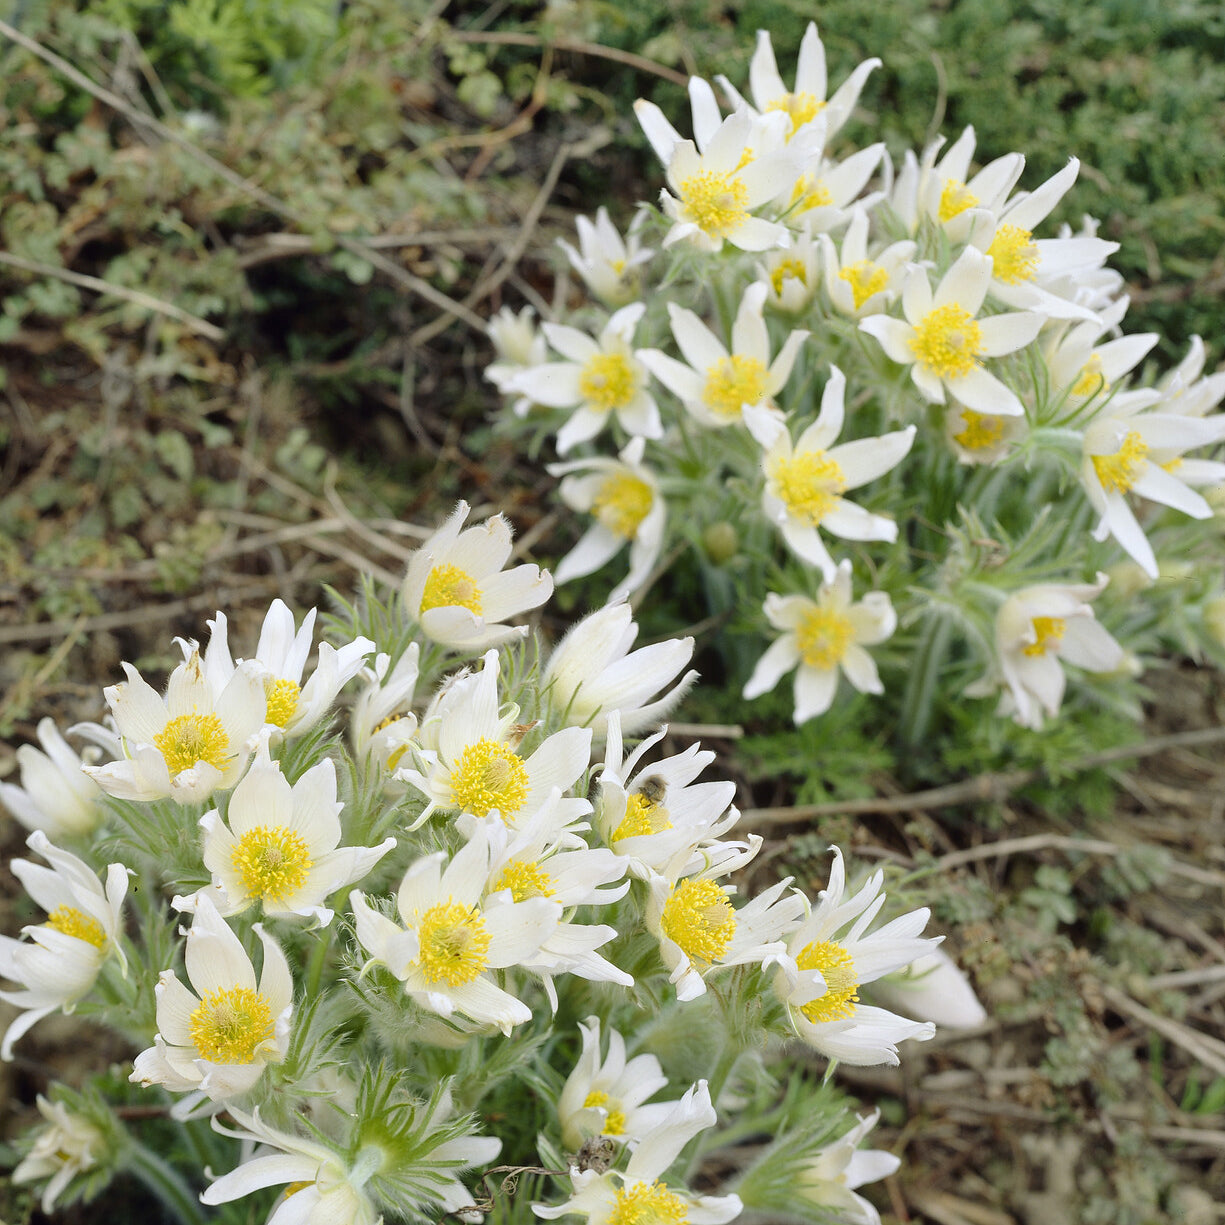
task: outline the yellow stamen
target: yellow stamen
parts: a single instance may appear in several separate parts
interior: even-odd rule
[[[251,1064],[262,1047],[274,1038],[274,1023],[269,1002],[264,995],[248,988],[234,987],[206,993],[189,1019],[189,1031],[193,1043],[203,1059],[222,1064]]]
[[[1032,232],[1012,225],[1004,224],[998,226],[987,253],[993,260],[993,276],[1006,284],[1013,285],[1034,279],[1040,259],[1039,249],[1032,240]]]
[[[821,207],[825,207],[833,204],[832,194],[818,178],[807,174],[799,179],[793,191],[790,203],[792,210],[798,213]]]
[[[291,897],[300,889],[313,865],[306,843],[301,836],[284,826],[259,826],[244,833],[232,850],[231,861],[249,895],[267,902],[279,903]]]
[[[608,1093],[598,1090],[594,1090],[588,1094],[584,1101],[584,1108],[600,1107],[606,1109],[606,1116],[601,1135],[617,1136],[624,1134],[626,1121],[625,1113],[613,1102]]]
[[[964,449],[971,451],[986,450],[998,444],[1004,435],[1005,425],[1005,418],[995,415],[978,413],[968,409],[963,409],[961,414],[964,425],[963,431],[952,436]]]
[[[1036,637],[1035,642],[1025,647],[1022,652],[1027,656],[1034,657],[1043,656],[1049,652],[1056,651],[1066,631],[1066,623],[1064,619],[1041,616],[1032,619],[1031,623]]]
[[[680,219],[696,224],[704,233],[713,238],[723,238],[739,229],[748,217],[748,188],[734,173],[703,171],[684,180],[680,185]]]
[[[417,964],[430,984],[444,982],[453,987],[470,983],[487,968],[487,956],[491,938],[482,915],[477,908],[448,901],[434,906],[425,912],[418,929],[419,951]]]
[[[854,1015],[859,998],[857,994],[858,981],[853,959],[846,950],[834,942],[824,941],[809,944],[800,953],[795,962],[800,970],[819,970],[826,984],[826,993],[802,1006],[800,1011],[812,1024],[847,1019]]]
[[[1110,455],[1095,455],[1091,457],[1093,466],[1103,489],[1107,492],[1125,493],[1131,490],[1142,473],[1149,449],[1137,431],[1127,431],[1118,451]]]
[[[598,353],[585,363],[579,377],[579,389],[584,398],[596,410],[603,412],[625,407],[634,397],[637,391],[637,380],[628,358],[622,353]]]
[[[726,894],[715,882],[705,879],[689,879],[676,885],[664,906],[661,918],[661,929],[694,963],[713,964],[723,956],[735,932],[736,924],[735,914]]]
[[[296,682],[286,679],[279,679],[266,685],[267,710],[265,717],[266,722],[282,728],[286,727],[296,711],[300,694],[300,687]]]
[[[777,495],[787,508],[791,516],[815,527],[834,509],[846,487],[846,479],[839,464],[823,451],[812,451],[799,453],[790,459],[780,458],[774,461],[770,474]]]
[[[1090,397],[1100,393],[1106,393],[1110,388],[1110,384],[1103,374],[1100,354],[1094,352],[1079,373],[1077,380],[1071,388],[1071,394],[1078,397]]]
[[[458,567],[450,564],[442,564],[431,569],[424,586],[419,612],[423,613],[436,608],[458,606],[467,608],[479,617],[482,611],[482,593],[479,585],[473,577]]]
[[[842,268],[839,273],[839,279],[847,282],[851,287],[854,306],[857,311],[872,296],[883,291],[888,285],[888,272],[882,267],[867,258],[854,264]]]
[[[509,889],[515,901],[519,902],[535,897],[552,897],[556,891],[552,887],[553,882],[551,876],[538,865],[530,862],[516,861],[506,865],[499,877],[493,892]]]
[[[790,278],[799,280],[802,285],[807,286],[807,270],[803,260],[796,257],[788,257],[779,261],[770,274],[773,288],[776,295],[782,295],[785,280]]]
[[[606,1225],[685,1225],[689,1220],[688,1208],[683,1200],[657,1181],[652,1183],[639,1182],[628,1188],[622,1187],[617,1189],[612,1210],[606,1218]]]
[[[628,795],[625,815],[611,836],[610,842],[615,843],[626,838],[653,834],[673,828],[668,811],[665,807],[651,802],[647,797],[639,792]]]
[[[944,378],[960,378],[970,373],[976,366],[982,350],[982,334],[980,325],[965,309],[954,302],[929,311],[918,324],[909,345],[919,364],[937,376]]]
[[[600,485],[592,502],[592,513],[605,528],[624,539],[633,540],[654,502],[654,492],[648,483],[629,472],[612,472]]]
[[[950,220],[978,203],[978,198],[969,191],[965,183],[957,180],[947,180],[942,191],[938,208],[938,217],[942,223]]]
[[[481,818],[496,809],[504,821],[508,821],[522,808],[530,789],[530,780],[520,757],[505,745],[487,738],[483,738],[463,750],[451,772],[451,786],[454,805]]]
[[[707,369],[705,386],[703,392],[703,402],[716,416],[730,420],[739,416],[744,405],[756,405],[765,396],[769,370],[760,360],[749,356],[735,354],[722,359]]]
[[[787,93],[767,104],[766,111],[784,111],[790,118],[791,126],[788,138],[802,125],[814,119],[825,108],[826,103],[807,91]]]
[[[797,644],[802,660],[806,665],[827,672],[840,663],[854,639],[854,627],[849,618],[833,609],[819,606],[804,614],[796,630]]]
[[[170,719],[161,732],[153,738],[153,743],[165,759],[169,773],[173,776],[191,768],[201,761],[222,770],[231,757],[228,736],[217,714],[202,715],[193,713]]]
[[[71,937],[82,940],[100,949],[104,947],[107,938],[104,928],[97,920],[78,909],[67,906],[59,906],[50,911],[45,926]]]

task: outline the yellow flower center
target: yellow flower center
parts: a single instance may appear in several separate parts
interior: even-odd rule
[[[606,1225],[685,1225],[689,1220],[688,1208],[683,1200],[657,1181],[652,1183],[639,1182],[628,1188],[622,1187],[617,1189],[612,1209],[606,1220]]]
[[[627,406],[637,392],[637,380],[629,360],[623,353],[598,353],[587,361],[579,375],[579,386],[581,394],[598,411],[605,412]]]
[[[651,485],[629,472],[614,472],[602,481],[593,499],[591,512],[605,528],[624,539],[631,540],[635,537],[641,524],[652,508],[654,495]]]
[[[783,111],[789,116],[791,123],[791,135],[804,124],[814,119],[825,108],[826,103],[807,91],[787,93],[767,104],[766,111]]]
[[[856,311],[872,296],[883,291],[888,285],[888,273],[883,267],[868,259],[864,259],[854,264],[842,268],[839,273],[839,279],[847,282],[851,288]]]
[[[530,782],[521,758],[503,743],[484,738],[463,750],[450,775],[454,803],[462,810],[483,818],[495,809],[506,822],[522,808],[530,788]]]
[[[282,728],[286,727],[296,711],[300,694],[300,687],[296,682],[286,679],[279,679],[266,685],[267,710],[265,717],[266,722]]]
[[[612,1136],[624,1135],[626,1121],[625,1114],[610,1098],[609,1094],[603,1091],[596,1090],[589,1093],[584,1102],[584,1108],[600,1107],[606,1109],[606,1116],[601,1134]]]
[[[627,796],[625,815],[611,836],[610,842],[615,843],[626,838],[653,834],[673,828],[668,811],[665,807],[653,802],[638,791]]]
[[[431,569],[424,586],[419,612],[423,613],[438,607],[462,606],[480,617],[482,610],[482,593],[479,585],[473,577],[458,567],[450,564],[442,564]]]
[[[1075,383],[1071,389],[1071,394],[1078,397],[1088,397],[1109,391],[1110,385],[1108,380],[1104,377],[1100,355],[1094,352],[1082,368]]]
[[[1013,285],[1034,279],[1040,258],[1039,250],[1032,240],[1032,232],[1012,225],[1004,224],[998,226],[987,253],[993,260],[993,275],[1006,284]]]
[[[663,909],[661,920],[662,931],[671,940],[695,963],[713,964],[722,957],[735,932],[736,924],[735,914],[727,896],[717,884],[708,879],[691,879],[680,882],[673,890]]]
[[[483,917],[477,908],[448,901],[434,906],[425,912],[418,929],[419,950],[417,964],[430,984],[444,982],[453,987],[470,983],[486,969],[488,951],[491,939]]]
[[[790,459],[780,458],[775,461],[770,474],[778,497],[785,505],[790,515],[815,528],[835,506],[847,484],[840,465],[823,451],[801,452]]]
[[[246,832],[234,846],[231,857],[232,865],[250,896],[277,903],[289,898],[301,888],[313,863],[306,844],[301,836],[284,826],[260,826]]]
[[[818,606],[804,614],[796,630],[797,644],[803,663],[808,666],[823,671],[831,670],[840,663],[854,639],[854,627],[849,618],[833,609]]]
[[[747,217],[748,188],[734,173],[722,173],[702,171],[685,179],[680,185],[681,208],[680,213],[682,220],[692,222],[711,238],[723,238],[739,229]]]
[[[853,960],[846,950],[834,942],[824,941],[809,944],[799,954],[796,963],[800,970],[819,970],[826,984],[826,993],[802,1006],[800,1011],[812,1024],[847,1019],[854,1015],[855,1007],[859,1000],[857,993],[858,981]]]
[[[721,359],[708,369],[702,402],[717,416],[731,420],[739,416],[744,405],[755,405],[765,396],[768,374],[768,369],[761,361],[753,357],[736,354]]]
[[[983,414],[964,408],[961,413],[964,427],[960,433],[953,435],[955,441],[965,449],[971,451],[985,450],[998,444],[1002,439],[1005,428],[1005,419],[999,415]]]
[[[938,208],[938,217],[941,222],[946,222],[978,203],[978,198],[970,192],[965,183],[957,180],[947,180],[942,191]]]
[[[807,270],[803,260],[796,257],[789,257],[779,261],[771,272],[771,282],[776,295],[782,295],[784,281],[789,278],[799,280],[801,284],[807,286]]]
[[[234,987],[206,993],[189,1019],[189,1030],[192,1041],[202,1058],[219,1064],[250,1064],[264,1045],[274,1038],[274,1023],[269,1002],[264,995],[248,988]]]
[[[78,909],[67,906],[58,906],[50,912],[45,925],[50,928],[68,936],[83,940],[97,948],[103,948],[107,938],[104,928],[97,920]]]
[[[193,767],[200,761],[222,770],[230,757],[228,736],[218,716],[214,714],[203,715],[192,713],[169,720],[161,733],[154,737],[153,742],[165,759],[169,773],[173,776]]]
[[[1128,431],[1125,435],[1119,450],[1112,455],[1096,455],[1091,457],[1094,469],[1105,492],[1125,493],[1132,489],[1141,474],[1149,448],[1136,431]]]
[[[537,864],[530,862],[517,861],[506,865],[499,877],[493,892],[509,889],[512,893],[514,901],[519,902],[535,897],[552,897],[556,892],[552,887],[552,877]]]
[[[930,310],[918,324],[909,345],[917,360],[924,368],[942,378],[960,378],[970,373],[978,363],[978,358],[982,350],[982,335],[980,325],[966,310],[955,302]]]
[[[1032,619],[1032,625],[1036,638],[1034,643],[1025,647],[1023,652],[1026,656],[1037,657],[1056,650],[1066,631],[1066,623],[1064,619],[1041,616]]]
[[[820,179],[811,175],[801,176],[793,190],[790,205],[795,212],[804,212],[815,208],[828,206],[833,203],[833,196]]]

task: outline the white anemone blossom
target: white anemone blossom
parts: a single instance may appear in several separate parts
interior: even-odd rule
[[[104,962],[114,955],[126,974],[126,964],[119,940],[122,927],[121,909],[128,885],[128,870],[120,863],[109,864],[104,886],[91,868],[76,856],[53,845],[42,830],[36,830],[27,838],[27,846],[50,863],[50,868],[22,859],[12,860],[10,867],[33,901],[48,914],[44,923],[28,925],[21,930],[27,941],[0,935],[0,976],[20,985],[21,990],[0,990],[0,1000],[21,1010],[0,1040],[0,1059],[11,1060],[13,1044],[43,1017],[60,1010],[68,1013],[92,989]]]
[[[878,1110],[857,1120],[850,1130],[821,1148],[798,1177],[796,1192],[806,1203],[826,1212],[836,1212],[838,1220],[850,1225],[880,1225],[879,1212],[867,1199],[856,1193],[860,1186],[889,1177],[897,1171],[901,1163],[898,1157],[883,1150],[864,1149],[860,1146],[879,1120],[880,1114]]]
[[[890,360],[911,367],[911,379],[926,400],[944,404],[947,393],[976,412],[1020,416],[1025,410],[1016,394],[985,367],[982,360],[1012,354],[1037,338],[1045,316],[1026,310],[978,318],[992,278],[992,260],[973,247],[967,247],[944,275],[933,294],[925,269],[913,266],[905,279],[902,296],[903,320],[879,313],[860,320],[860,328],[878,340]]]
[[[605,207],[599,206],[594,223],[583,215],[576,218],[579,243],[578,249],[563,240],[558,241],[569,262],[591,291],[608,304],[615,306],[625,305],[638,295],[639,269],[654,253],[651,249],[641,248],[639,235],[648,213],[640,210],[635,216],[624,239],[612,223]]]
[[[558,585],[597,571],[628,545],[629,571],[610,593],[610,601],[622,599],[636,591],[648,580],[663,548],[666,520],[666,501],[654,472],[643,462],[644,438],[632,438],[615,459],[597,457],[548,465],[550,475],[563,477],[558,495],[571,509],[594,516],[594,522],[557,566],[553,574]]]
[[[509,385],[511,379],[524,370],[547,361],[547,347],[543,334],[535,324],[535,313],[532,307],[525,305],[517,315],[509,307],[503,306],[487,326],[487,332],[494,347],[497,359],[486,368],[485,377],[504,395],[512,394]],[[516,416],[525,417],[532,406],[529,397],[519,396],[513,401],[512,410]]]
[[[504,624],[507,619],[544,604],[553,592],[552,578],[535,565],[526,564],[503,570],[511,554],[512,527],[501,513],[480,524],[461,531],[471,508],[462,499],[448,520],[412,554],[400,590],[406,612],[418,622],[427,639],[463,652],[476,652],[526,635],[528,629]]]
[[[587,1139],[597,1136],[608,1136],[620,1144],[635,1145],[662,1122],[678,1104],[676,1100],[648,1104],[646,1100],[668,1084],[657,1057],[646,1052],[628,1059],[625,1039],[616,1029],[608,1029],[607,1055],[601,1053],[601,1023],[599,1017],[592,1016],[579,1023],[582,1045],[581,1053],[558,1098],[558,1109],[563,1143],[569,1151],[577,1151]]]
[[[693,637],[667,640],[630,651],[639,630],[628,605],[616,601],[576,622],[549,655],[540,687],[551,712],[568,724],[591,728],[595,737],[605,736],[610,712],[619,711],[622,733],[633,735],[662,721],[698,677],[698,672],[689,670],[662,696],[655,696],[672,683],[693,655]]]
[[[693,311],[667,303],[673,335],[684,358],[684,363],[658,350],[641,350],[640,359],[681,401],[696,421],[709,428],[722,428],[742,422],[744,412],[753,405],[777,412],[773,397],[782,389],[790,376],[801,346],[809,333],[805,330],[792,330],[776,356],[771,357],[770,340],[763,310],[769,287],[760,281],[750,284],[743,293],[732,328],[731,352]]]
[[[862,601],[852,602],[851,563],[844,559],[837,567],[831,579],[821,584],[816,601],[804,596],[768,594],[763,608],[771,626],[783,632],[759,659],[742,695],[749,700],[772,690],[786,673],[794,669],[795,723],[800,724],[827,711],[835,697],[840,670],[859,692],[877,694],[884,692],[874,660],[864,648],[887,640],[896,628],[896,613],[886,592],[869,592]]]
[[[123,745],[125,758],[108,764],[83,768],[105,791],[119,798],[146,801],[169,797],[185,805],[206,799],[216,791],[230,789],[239,780],[257,743],[267,710],[263,671],[256,661],[241,662],[219,689],[210,683],[198,650],[193,644],[189,656],[171,672],[164,698],[148,684],[131,664],[123,663],[128,680],[103,690]]]
[[[16,749],[16,759],[20,772],[21,786],[0,782],[0,801],[23,826],[30,830],[40,829],[52,836],[78,836],[94,830],[101,821],[103,792],[83,770],[84,761],[68,744],[51,718],[42,718],[37,725],[37,733],[43,752],[27,744]]]
[[[706,1081],[698,1081],[634,1147],[624,1172],[571,1169],[572,1195],[559,1205],[532,1204],[533,1213],[548,1220],[573,1214],[595,1225],[610,1225],[615,1222],[689,1222],[693,1225],[722,1225],[738,1216],[743,1206],[738,1196],[697,1196],[685,1189],[664,1183],[661,1178],[694,1136],[715,1125],[717,1118]]]
[[[410,710],[419,674],[419,644],[413,641],[405,650],[392,668],[389,654],[378,653],[372,667],[364,668],[360,676],[365,683],[354,702],[350,717],[350,739],[359,761],[370,753],[388,773],[394,770],[415,739],[417,728],[417,716]]]
[[[487,897],[489,842],[475,838],[460,849],[449,862],[442,851],[420,858],[409,867],[397,892],[396,907],[402,926],[369,905],[361,891],[351,894],[356,937],[369,956],[366,967],[381,964],[404,984],[404,991],[422,1008],[446,1018],[456,1014],[507,1033],[532,1018],[529,1007],[498,984],[496,972],[530,959],[561,923],[562,905],[551,898],[536,895],[517,902],[504,893]]]
[[[262,747],[251,767],[232,793],[224,820],[215,808],[199,820],[204,834],[203,861],[213,878],[208,894],[222,916],[232,916],[259,902],[264,914],[281,917],[310,916],[321,926],[330,922],[333,912],[324,905],[326,898],[339,889],[362,880],[397,842],[392,836],[376,847],[340,847],[341,830],[334,761],[327,757],[303,773],[292,786],[284,776]],[[175,897],[174,905],[182,910],[194,911],[197,897]]]
[[[856,318],[883,312],[896,296],[903,269],[914,256],[916,244],[909,240],[895,242],[869,256],[869,218],[866,209],[858,207],[853,211],[839,249],[828,234],[818,234],[817,239],[824,271],[824,282],[832,307],[841,313]]]
[[[857,1066],[898,1063],[897,1043],[907,1039],[926,1040],[934,1035],[935,1025],[905,1020],[886,1010],[860,1003],[859,988],[934,951],[940,938],[921,938],[930,913],[926,907],[912,911],[869,933],[869,929],[884,904],[883,873],[877,870],[849,900],[845,895],[845,870],[841,853],[836,847],[829,882],[809,916],[791,933],[785,956],[776,959],[775,990],[786,1006],[797,1036],[828,1058]]]
[[[845,375],[834,365],[824,388],[819,416],[793,443],[785,423],[758,408],[745,409],[745,423],[764,451],[762,461],[765,477],[762,502],[766,517],[779,528],[788,546],[803,560],[821,569],[828,582],[835,576],[835,564],[818,531],[819,527],[842,539],[896,541],[897,525],[893,519],[869,512],[841,495],[877,479],[900,463],[910,450],[917,428],[913,425],[889,434],[833,445],[844,424]]]
[[[161,1084],[172,1092],[199,1091],[215,1101],[224,1101],[252,1090],[268,1064],[283,1061],[288,1047],[293,1004],[293,982],[287,960],[278,943],[257,924],[253,927],[263,947],[263,967],[257,983],[254,965],[238,937],[219,914],[206,893],[197,896],[193,922],[186,936],[185,969],[192,988],[185,987],[171,968],[161,973],[155,990],[157,1030],[155,1045],[137,1055],[129,1080],[144,1085]]]
[[[50,1215],[54,1211],[56,1199],[67,1189],[74,1178],[96,1166],[109,1147],[108,1139],[96,1125],[82,1114],[73,1112],[64,1102],[52,1102],[39,1093],[36,1105],[46,1124],[36,1135],[32,1147],[10,1175],[15,1186],[47,1179],[40,1198],[40,1206],[44,1214]]]

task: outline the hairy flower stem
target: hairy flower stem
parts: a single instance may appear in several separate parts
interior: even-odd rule
[[[197,1195],[171,1166],[140,1143],[132,1140],[126,1154],[126,1168],[146,1186],[183,1225],[204,1225],[206,1219],[199,1204]]]
[[[947,655],[953,624],[948,616],[937,613],[931,616],[916,648],[909,674],[898,723],[898,736],[901,743],[910,746],[918,745],[926,734],[931,721],[940,671]]]

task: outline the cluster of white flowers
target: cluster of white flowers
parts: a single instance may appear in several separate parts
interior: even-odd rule
[[[1106,261],[1118,245],[1097,237],[1095,223],[1035,236],[1077,180],[1077,159],[1031,190],[1018,189],[1026,159],[1011,151],[975,169],[975,132],[893,159],[880,142],[854,149],[843,134],[877,59],[865,60],[829,97],[822,40],[811,23],[800,48],[793,88],[782,79],[768,32],[759,33],[746,96],[725,78],[689,80],[693,138],[685,138],[654,103],[638,102],[637,118],[664,168],[660,241],[649,249],[647,211],[641,209],[624,241],[604,210],[579,224],[581,254],[563,243],[571,264],[605,308],[590,307],[591,331],[518,317],[512,360],[509,316],[490,331],[503,357],[488,373],[519,414],[552,423],[561,455],[612,433],[617,458],[593,451],[552,466],[563,503],[595,521],[555,572],[559,583],[591,574],[629,544],[630,566],[614,595],[639,592],[687,541],[703,565],[736,554],[738,591],[764,601],[764,619],[781,634],[746,683],[745,697],[759,696],[797,667],[795,719],[801,723],[831,708],[841,673],[861,692],[883,692],[868,650],[939,606],[976,659],[981,679],[968,694],[1001,693],[1000,711],[1033,728],[1060,709],[1063,660],[1086,672],[1127,674],[1133,659],[1101,630],[1089,650],[1064,641],[1065,609],[1092,621],[1086,579],[1112,566],[1109,538],[1154,581],[1161,573],[1152,538],[1137,515],[1139,498],[1205,521],[1225,504],[1225,463],[1184,453],[1225,440],[1225,374],[1203,376],[1204,350],[1197,337],[1179,368],[1158,383],[1135,373],[1157,336],[1118,334],[1128,301]],[[961,512],[979,507],[998,546],[987,565],[953,590],[944,561]],[[1038,558],[1030,547],[1008,553],[1007,541],[1025,537],[1043,504],[1073,528]],[[1220,533],[1195,536],[1148,516],[1172,554],[1199,540],[1221,570]],[[770,550],[753,526],[758,501],[763,519],[779,529],[783,550]],[[703,557],[704,530],[719,526],[722,557]],[[788,594],[764,589],[781,568],[794,586]],[[1206,613],[1188,618],[1211,643],[1214,624]],[[813,412],[813,382],[825,378],[819,412]]]
[[[473,1051],[478,1068],[508,1043],[535,1052],[556,1017],[598,998],[601,1013],[556,1044],[560,1090],[542,1118],[541,1165],[562,1170],[561,1197],[531,1204],[538,1217],[578,1216],[597,1222],[732,1220],[753,1203],[752,1181],[698,1194],[684,1173],[710,1131],[745,1109],[726,1083],[734,1065],[799,1040],[834,1063],[897,1063],[899,1042],[931,1037],[934,1026],[862,1000],[877,980],[935,955],[924,909],[875,925],[884,900],[879,872],[848,898],[841,854],[815,905],[785,878],[746,898],[731,878],[758,854],[760,836],[738,836],[733,783],[702,779],[715,755],[697,744],[666,754],[659,724],[693,681],[691,638],[634,647],[638,628],[623,601],[596,610],[528,665],[511,619],[538,606],[553,580],[530,565],[507,570],[511,531],[501,515],[468,529],[464,504],[410,560],[402,587],[367,619],[388,641],[357,634],[338,648],[320,644],[317,667],[303,683],[315,615],[298,627],[280,600],[269,609],[254,657],[231,659],[227,618],[218,612],[206,649],[188,640],[162,695],[127,664],[127,681],[104,691],[114,726],[78,725],[110,760],[83,762],[50,723],[39,727],[46,754],[22,750],[22,783],[2,794],[49,867],[19,859],[11,867],[47,919],[0,941],[1,999],[18,1008],[0,1055],[49,1013],[80,1011],[143,1042],[129,1080],[171,1096],[180,1128],[211,1128],[232,1166],[182,1175],[142,1148],[103,1104],[39,1103],[45,1120],[16,1176],[44,1184],[44,1206],[97,1189],[119,1167],[215,1205],[289,1184],[268,1209],[270,1222],[325,1221],[345,1225],[474,1209],[462,1172],[495,1160],[502,1141],[480,1132],[481,1094],[447,1057]],[[773,997],[772,1019],[750,1041],[737,1025],[713,1041],[708,1075],[665,1098],[667,1046],[626,1040],[642,992],[708,1026],[719,1010]],[[897,1159],[857,1148],[874,1120],[866,1118],[787,1175],[805,1201],[875,1219],[854,1186],[892,1170]],[[361,686],[339,728],[332,706],[349,680]],[[99,844],[123,854],[98,876]],[[830,589],[847,606],[846,571],[839,567]],[[391,1074],[383,1058],[390,1047],[410,1071]],[[871,665],[849,654],[857,684]]]

